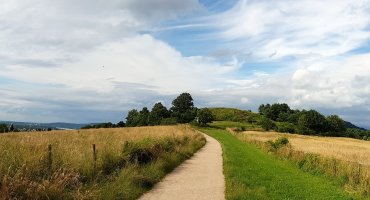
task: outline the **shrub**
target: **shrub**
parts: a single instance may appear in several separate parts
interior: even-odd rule
[[[103,174],[108,175],[112,173],[118,169],[124,166],[124,160],[120,157],[109,152],[105,152],[102,156],[102,170]]]
[[[275,140],[275,144],[280,147],[285,145],[289,143],[289,142],[288,138],[284,137],[280,137]]]
[[[246,130],[244,126],[239,126],[235,128],[235,131],[240,132],[245,131]]]
[[[202,108],[204,109],[200,109],[197,111],[197,115],[196,119],[197,123],[201,126],[205,126],[208,124],[206,123],[212,122],[212,121],[214,118],[210,110],[206,108]]]
[[[173,125],[177,124],[177,119],[175,118],[164,118],[162,119],[160,124],[163,125]]]
[[[296,131],[295,126],[293,124],[289,123],[280,123],[279,125],[278,123],[277,130],[278,132],[287,133],[295,133]]]
[[[261,127],[266,131],[268,131],[273,129],[277,126],[276,125],[273,121],[266,117],[263,117],[261,121],[260,122]]]
[[[280,148],[287,145],[289,142],[288,138],[284,137],[280,137],[275,140],[276,141],[272,141],[270,140],[265,143],[268,145],[269,149],[269,151],[275,151]]]

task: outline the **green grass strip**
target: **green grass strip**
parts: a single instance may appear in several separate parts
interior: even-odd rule
[[[209,128],[199,129],[218,140],[221,144],[223,149],[224,169],[224,173],[226,181],[226,199],[251,199],[255,200],[264,199],[292,199],[302,200],[306,199],[319,200],[327,200],[356,199],[348,194],[337,184],[321,176],[317,176],[301,171],[292,163],[280,160],[262,151],[251,144],[245,143],[239,140],[225,130]]]

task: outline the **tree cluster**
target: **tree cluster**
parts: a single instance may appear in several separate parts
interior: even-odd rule
[[[156,103],[150,111],[147,107],[144,107],[139,111],[135,109],[130,110],[126,118],[126,126],[130,127],[141,126],[167,125],[175,124],[180,123],[188,123],[194,120],[200,125],[204,126],[208,122],[212,121],[212,116],[211,112],[207,109],[199,109],[194,106],[193,100],[192,96],[188,93],[182,93],[176,98],[172,102],[172,106],[168,109],[160,102]]]
[[[368,140],[369,142],[370,138],[370,130],[365,130],[357,128],[347,128],[346,132],[345,133],[345,137],[349,137],[359,139]]]
[[[339,116],[335,115],[331,115],[326,117],[320,113],[315,110],[293,110],[286,104],[275,103],[271,105],[269,104],[263,104],[259,106],[259,113],[263,115],[267,119],[262,120],[261,125],[271,129],[274,129],[280,132],[301,133],[301,134],[314,135],[337,136],[346,136],[346,127],[345,123]]]
[[[122,121],[121,121],[116,124],[110,123],[112,122],[103,123],[95,124],[91,124],[81,127],[81,129],[89,129],[106,128],[112,128],[125,127],[125,123]]]
[[[15,128],[13,124],[8,125],[6,124],[0,124],[0,133],[14,132],[18,132],[19,130]]]

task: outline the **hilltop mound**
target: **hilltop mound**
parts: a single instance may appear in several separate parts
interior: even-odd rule
[[[210,112],[211,111],[215,121],[225,121],[244,122],[251,122],[249,123],[257,122],[261,119],[261,115],[249,111],[232,108],[226,108],[220,107],[222,108],[209,108]]]

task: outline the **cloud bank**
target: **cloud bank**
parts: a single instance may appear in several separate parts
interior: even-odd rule
[[[55,121],[82,122],[121,121],[128,109],[151,105],[162,100],[168,107],[175,96],[184,91],[190,92],[195,98],[198,106],[227,106],[255,110],[260,103],[286,102],[297,108],[314,108],[327,113],[337,113],[346,119],[364,126],[370,127],[370,0],[351,1],[347,0],[311,1],[240,0],[230,7],[221,8],[222,3],[217,3],[218,9],[203,1],[159,0],[138,1],[130,0],[115,0],[107,2],[99,0],[66,1],[25,0],[6,0],[0,6],[0,107],[0,119],[11,120],[48,122]],[[173,30],[177,40],[184,38],[198,38],[181,44],[199,54],[187,57],[171,39],[159,39]]]

